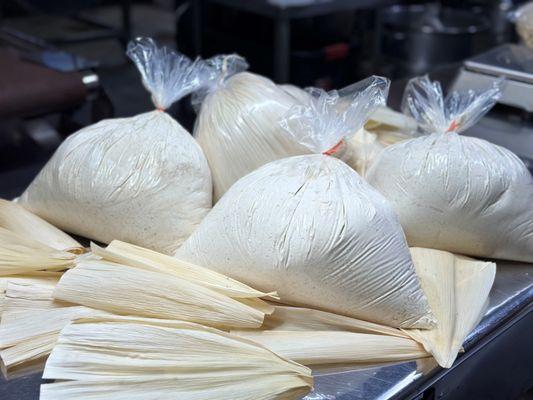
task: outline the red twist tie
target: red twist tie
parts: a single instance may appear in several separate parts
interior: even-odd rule
[[[452,132],[456,130],[458,128],[459,124],[455,119],[450,125],[450,126],[445,133]]]
[[[342,138],[337,144],[330,149],[322,153],[323,155],[327,155],[330,156],[334,154],[342,147],[344,141]]]

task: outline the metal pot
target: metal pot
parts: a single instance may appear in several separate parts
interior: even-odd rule
[[[383,31],[382,51],[386,61],[394,65],[395,75],[413,75],[422,74],[448,64],[460,61],[490,46],[490,25],[488,19],[483,16],[448,8],[441,7],[437,4],[425,4],[421,5],[397,5],[384,10],[382,15]]]

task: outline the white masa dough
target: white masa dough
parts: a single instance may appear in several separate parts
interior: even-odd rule
[[[410,246],[433,248],[461,254],[529,262],[533,262],[533,178],[521,160],[509,150],[480,139],[461,135],[454,132],[436,133],[405,141],[388,147],[380,153],[368,172],[366,179],[390,201],[397,213],[404,229]]]
[[[426,298],[420,287],[403,233],[396,216],[387,201],[361,178],[354,170],[338,159],[322,155],[304,155],[273,161],[237,181],[214,207],[197,229],[176,253],[176,257],[210,268],[265,291],[277,291],[283,302],[305,305],[398,327],[428,327],[434,322]]]
[[[267,78],[247,72],[242,72],[228,78],[224,83],[207,95],[203,101],[194,130],[194,135],[206,155],[213,174],[214,198],[216,202],[226,192],[235,181],[259,167],[271,161],[284,157],[309,153],[310,151],[287,135],[278,122],[298,100],[280,88]]]
[[[207,162],[200,148],[188,132],[164,111],[153,111],[128,118],[105,120],[81,130],[66,139],[19,200],[23,206],[63,230],[105,243],[118,239],[170,254],[189,236],[211,207],[211,178]]]

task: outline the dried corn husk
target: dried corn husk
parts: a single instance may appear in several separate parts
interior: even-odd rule
[[[435,359],[442,367],[449,368],[455,360],[464,340],[479,321],[484,312],[484,306],[494,279],[496,267],[492,262],[480,261],[438,250],[419,248],[410,248],[412,256],[423,289],[438,323],[437,327],[430,330],[408,329],[403,331],[423,345],[425,349],[433,355]]]
[[[61,271],[73,267],[77,256],[73,253],[54,249],[42,243],[22,235],[0,227],[0,275],[9,275],[22,274],[34,271],[44,270],[51,271]]]
[[[365,125],[365,128],[372,131],[381,129],[397,131],[407,133],[414,132],[417,128],[417,121],[411,117],[396,111],[388,107],[383,106],[377,108],[370,117],[370,118]]]
[[[301,307],[279,306],[275,306],[275,310],[272,314],[265,317],[265,321],[259,330],[280,331],[338,331],[379,334],[406,338],[410,336],[399,329],[387,326],[323,311]],[[243,333],[256,331],[258,330],[241,330]],[[236,329],[231,332],[239,332]]]
[[[109,399],[110,393],[115,400],[179,399],[200,400],[238,400],[299,399],[309,391],[312,386],[311,371],[307,368],[285,359],[254,343],[211,328],[187,322],[108,317],[79,320],[65,328],[47,362],[43,376],[46,379],[55,379],[61,382],[41,385],[41,400],[54,400],[80,398]]]
[[[91,246],[93,253],[109,261],[126,264],[135,267],[157,272],[167,273],[197,284],[210,288],[222,294],[235,298],[252,298],[265,297],[278,298],[275,293],[264,293],[254,289],[240,282],[209,269],[179,260],[173,257],[121,241],[116,240],[104,249],[93,244]]]
[[[456,258],[455,286],[456,304],[456,312],[457,318],[455,322],[455,330],[449,359],[446,364],[451,366],[455,360],[458,352],[462,350],[462,345],[467,335],[475,328],[482,318],[488,306],[488,296],[494,282],[496,271],[496,264],[492,262],[481,261],[458,255]]]
[[[415,329],[406,331],[409,335],[422,344],[434,357],[440,365],[444,365],[449,356],[455,328],[455,256],[451,253],[429,249],[417,248],[410,249],[416,270],[433,312],[438,320],[438,326],[430,330],[421,330]]]
[[[240,331],[231,333],[250,339],[260,344],[282,356],[305,365],[313,365],[347,363],[371,363],[388,362],[409,360],[426,357],[429,355],[419,343],[412,339],[393,336],[333,331],[267,331]]]
[[[6,290],[3,311],[8,313],[20,311],[23,312],[33,310],[44,310],[54,308],[64,307],[69,304],[54,299],[52,295],[55,286],[59,280],[49,280],[51,281],[39,283],[17,282],[8,281]]]
[[[257,308],[201,285],[187,280],[173,274],[157,272],[103,260],[84,259],[79,261],[76,267],[63,275],[54,291],[54,298],[119,314],[168,319],[176,319],[196,322],[211,326],[248,328],[261,326],[267,308],[272,312],[274,308],[257,299],[250,299],[252,304],[256,302],[262,305]]]
[[[93,246],[96,254],[88,254],[78,258],[79,267],[61,281],[59,292],[67,285],[67,293],[82,293],[84,299],[77,302],[83,305],[98,305],[103,309],[117,310],[126,303],[124,313],[138,313],[149,316],[168,315],[175,318],[184,310],[189,313],[188,318],[208,323],[224,325],[243,327],[258,326],[262,323],[265,313],[271,313],[274,308],[257,297],[267,295],[216,273],[189,264],[181,263],[176,259],[121,242],[117,242],[106,250]],[[0,358],[2,356],[5,374],[30,366],[34,370],[42,365],[42,361],[51,350],[60,330],[80,313],[102,313],[95,310],[52,299],[53,289],[59,277],[56,273],[52,282],[23,282],[15,276],[13,282],[6,279],[5,317],[0,325],[0,334],[5,334],[0,344]],[[115,273],[114,278],[97,268],[98,273],[84,277],[85,265],[103,265]],[[100,259],[100,257],[130,261],[139,268],[122,265]],[[165,303],[158,295],[164,296],[165,287],[171,294]],[[83,278],[78,282],[71,281],[78,272]],[[172,300],[179,299],[183,302],[181,310]],[[52,320],[51,325],[42,320],[42,315]],[[33,326],[34,321],[39,321],[46,326]],[[223,293],[234,295],[239,299],[235,300]],[[97,302],[91,303],[91,296],[97,297]],[[201,278],[202,274],[206,277],[204,283]],[[74,287],[69,290],[69,282]],[[41,315],[39,311],[48,310]],[[176,287],[176,281],[182,286]],[[65,300],[71,300],[67,294]],[[128,309],[128,303],[134,304]]]
[[[83,252],[83,247],[76,241],[68,235],[16,203],[4,199],[0,199],[0,227],[8,230],[14,233],[39,242],[57,250],[68,251],[79,253]]]
[[[96,311],[85,307],[71,306],[41,310],[7,312],[3,312],[0,327],[0,350],[1,366],[4,376],[10,377],[21,372],[31,372],[39,370],[42,366],[46,357],[52,349],[61,330],[72,320],[77,317],[94,314],[104,314],[100,311]]]
[[[42,369],[46,357],[51,350],[61,329],[65,326],[76,316],[85,315],[96,311],[53,299],[52,295],[55,286],[59,280],[61,273],[41,271],[24,276],[17,275],[0,278],[0,282],[5,288],[2,317],[0,324],[0,355],[2,370],[5,376],[11,378],[20,374],[36,372]]]
[[[58,272],[38,271],[22,275],[18,275],[0,276],[0,316],[4,309],[6,292],[9,283],[18,283],[27,285],[32,284],[54,285],[58,282],[60,277],[62,274]]]

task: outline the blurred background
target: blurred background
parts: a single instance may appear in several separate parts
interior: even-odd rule
[[[126,1],[79,0],[2,0],[0,4],[0,197],[14,196],[26,186],[65,137],[80,128],[105,118],[130,116],[153,109],[148,94],[143,88],[137,72],[123,53],[128,40],[137,36],[150,36],[160,43],[176,48],[190,56],[201,55],[205,57],[221,53],[239,53],[249,61],[251,70],[265,75],[280,83],[290,83],[300,86],[318,86],[326,89],[339,88],[372,74],[385,75],[397,83],[409,77],[431,72],[445,81],[455,77],[466,59],[505,44],[519,42],[515,25],[516,11],[524,2],[509,0],[444,0],[436,2],[376,0],[182,0]],[[183,125],[191,129],[195,114],[186,99],[169,110]],[[519,105],[516,112],[507,112],[508,117],[530,122],[531,109]],[[393,89],[390,105],[397,106],[398,98]],[[532,58],[526,55],[527,61],[530,69]]]

